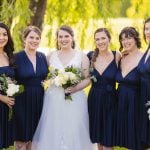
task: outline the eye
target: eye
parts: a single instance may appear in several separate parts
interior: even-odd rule
[[[95,41],[99,41],[99,38],[95,38]]]
[[[2,36],[8,36],[7,32],[6,32],[2,34],[4,35]]]
[[[69,36],[70,35],[65,35],[65,38],[68,38]]]
[[[34,37],[33,36],[29,36],[30,39],[34,39]]]
[[[40,37],[36,37],[36,40],[40,40]]]
[[[57,37],[61,39],[63,37],[60,35]]]
[[[150,29],[147,27],[146,26],[145,31],[148,31]]]
[[[127,39],[123,38],[119,41],[123,42]]]
[[[105,37],[101,37],[102,40],[105,40],[107,38]]]

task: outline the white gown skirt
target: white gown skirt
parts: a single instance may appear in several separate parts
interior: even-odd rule
[[[83,91],[75,92],[77,93],[72,94],[72,101],[66,100],[64,98],[64,89],[55,87],[51,87],[45,92],[43,109],[42,113],[37,129],[34,136],[32,146],[32,150],[93,150],[93,146],[90,140],[89,133],[89,123],[88,118],[87,103],[87,99]]]

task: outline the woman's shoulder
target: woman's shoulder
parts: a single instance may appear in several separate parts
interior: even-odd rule
[[[120,61],[121,57],[121,53],[120,52],[116,50],[112,50],[112,52],[114,55],[114,56],[115,59],[117,66]]]
[[[37,51],[37,57],[38,55],[41,59],[42,58],[46,59],[46,55],[42,52]]]
[[[91,60],[93,55],[94,51],[89,51],[87,54],[87,56],[89,59],[90,60]]]
[[[24,56],[25,54],[24,50],[22,50],[14,54],[15,58],[18,59]]]

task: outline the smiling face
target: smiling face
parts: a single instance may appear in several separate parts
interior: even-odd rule
[[[25,39],[24,41],[25,43],[25,49],[32,50],[36,50],[39,46],[40,41],[40,37],[36,32],[33,31],[29,32],[29,33]]]
[[[136,42],[134,38],[130,36],[126,36],[125,34],[122,34],[121,40],[122,46],[125,51],[131,51],[135,49],[136,47],[137,49],[137,45]]]
[[[8,35],[6,29],[5,29],[1,27],[0,28],[0,49],[4,49],[4,46],[7,44],[8,40]]]
[[[68,32],[63,30],[59,30],[58,33],[57,38],[59,49],[71,49],[72,47],[73,38]]]
[[[95,43],[97,48],[101,51],[109,50],[108,49],[110,41],[110,40],[104,31],[100,32],[97,32],[95,35]]]
[[[150,43],[150,22],[149,22],[145,23],[145,25],[144,34],[147,42]]]

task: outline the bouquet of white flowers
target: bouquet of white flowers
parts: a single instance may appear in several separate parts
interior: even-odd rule
[[[58,75],[58,71],[60,70],[56,69],[52,68],[54,67],[49,67],[48,70],[49,71],[46,78],[42,83],[42,84],[44,88],[44,90],[47,90],[50,85],[51,83],[52,85],[53,78],[54,80],[57,75]]]
[[[51,80],[51,83],[57,86],[58,87],[63,87],[65,89],[69,87],[74,86],[80,82],[83,78],[81,72],[82,71],[78,68],[74,68],[73,66],[69,66],[67,67],[62,70],[55,69],[51,69],[48,75],[47,79]],[[67,99],[72,100],[70,93],[65,93],[65,99]],[[46,85],[43,85],[47,87],[46,83],[47,83],[48,80],[46,80],[44,84]]]
[[[24,86],[22,85],[17,85],[17,82],[16,81],[11,79],[11,78],[6,76],[5,74],[1,74],[0,77],[0,89],[1,93],[10,97],[14,97],[23,92],[24,90]],[[10,107],[9,112],[9,120],[11,119],[12,115],[12,110]]]
[[[146,104],[146,107],[148,107],[147,111],[149,120],[150,120],[150,102],[149,100]]]

